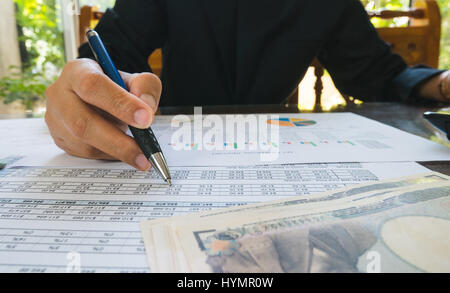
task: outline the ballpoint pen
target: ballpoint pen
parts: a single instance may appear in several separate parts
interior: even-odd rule
[[[145,129],[140,129],[130,126],[129,128],[141,150],[152,165],[166,182],[171,186],[171,177],[168,166],[159,144],[151,128]],[[97,61],[100,65],[106,75],[118,85],[128,91],[128,89],[109,55],[102,41],[97,32],[93,30],[89,30],[86,34],[89,45]]]

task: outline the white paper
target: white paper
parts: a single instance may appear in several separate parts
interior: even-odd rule
[[[282,166],[236,167],[172,167],[173,186],[169,189],[154,172],[146,173],[133,170],[124,165],[101,163],[96,167],[40,167],[16,166],[0,171],[0,272],[144,272],[148,271],[144,249],[139,228],[140,221],[244,204],[253,203],[295,196],[312,194],[345,186],[399,176],[412,175],[427,172],[427,169],[415,163],[313,164]]]
[[[304,120],[304,126],[288,127],[279,126],[279,140],[268,150],[257,149],[251,151],[248,145],[243,146],[244,150],[235,150],[234,146],[241,147],[233,143],[226,142],[229,149],[208,151],[205,146],[199,147],[208,142],[202,139],[210,128],[201,126],[199,133],[194,131],[200,125],[193,120],[193,116],[184,118],[192,125],[192,143],[197,139],[202,141],[185,150],[175,151],[172,143],[173,135],[180,129],[171,127],[174,116],[159,116],[152,127],[159,141],[168,162],[169,166],[221,166],[312,163],[356,162],[391,162],[424,161],[443,161],[450,160],[450,148],[363,117],[350,113],[327,113],[323,114],[277,114],[266,118],[278,117]],[[1,156],[21,154],[27,157],[21,164],[31,166],[97,166],[99,162],[71,157],[55,146],[43,119],[0,120],[0,135],[2,139],[0,145],[0,152]],[[251,138],[250,130],[246,129],[245,138]],[[225,140],[233,135],[225,131]],[[225,116],[219,116],[221,120],[226,121]],[[260,129],[266,129],[267,125],[263,125]],[[256,142],[246,142],[255,145]],[[261,119],[266,123],[268,119]]]
[[[240,147],[236,142],[238,135],[225,131],[223,143],[228,145],[222,150],[206,151],[209,141],[204,134],[212,128],[195,120],[194,116],[185,117],[180,121],[190,121],[192,132],[191,144],[183,145],[187,150],[174,150],[173,136],[179,128],[168,127],[174,118],[169,116],[160,117],[153,127],[156,134],[170,165],[182,164],[187,165],[237,165],[279,164],[337,162],[390,162],[413,161],[440,161],[450,160],[450,148],[420,137],[352,113],[318,113],[313,114],[285,114],[257,115],[258,127],[252,131],[246,128],[243,150],[233,150]],[[300,126],[278,126],[279,134],[276,142],[270,142],[270,150],[260,149],[250,150],[250,145],[266,144],[261,138],[261,134],[270,133],[275,121],[290,119],[287,124]],[[259,135],[258,141],[251,141],[250,137],[255,137]],[[204,131],[197,134],[194,129],[200,129]],[[226,116],[220,116],[222,121],[227,121]]]
[[[173,131],[170,126],[171,117],[159,117],[153,128],[168,159],[173,179],[173,185],[170,189],[153,171],[148,173],[139,172],[120,162],[106,162],[81,159],[69,156],[55,146],[42,119],[0,121],[0,161],[8,162],[8,168],[0,172],[0,272],[62,272],[79,270],[85,272],[143,272],[148,270],[139,228],[139,221],[218,208],[311,194],[365,182],[424,173],[427,169],[415,163],[385,163],[305,164],[282,166],[273,163],[261,165],[259,155],[244,153],[238,157],[236,153],[219,155],[206,151],[201,152],[189,151],[173,152],[168,147],[168,141]],[[406,134],[394,129],[380,127],[384,135],[394,135],[390,138],[394,145],[400,141],[413,150],[408,156],[402,156],[399,147],[391,152],[402,158],[407,157],[412,160],[448,159],[447,148]],[[334,152],[324,148],[313,153],[300,148],[279,157],[289,163],[314,160],[323,161],[322,157],[333,157],[335,161],[354,161],[348,148],[340,147]],[[314,116],[318,126],[330,119],[341,121],[334,116]],[[281,137],[300,134],[291,129],[281,131]],[[379,160],[366,154],[366,160]],[[349,129],[353,136],[359,130]],[[338,126],[330,130],[337,134]],[[382,161],[391,160],[396,158],[386,157]],[[358,158],[358,149],[352,153]],[[353,115],[344,116],[348,118],[357,117]]]

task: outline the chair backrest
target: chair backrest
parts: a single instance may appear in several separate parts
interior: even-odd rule
[[[439,63],[440,44],[441,34],[441,16],[438,4],[435,0],[418,0],[413,3],[413,8],[403,11],[391,11],[385,10],[373,13],[369,13],[369,17],[379,17],[385,19],[391,19],[399,17],[408,17],[410,20],[408,27],[383,27],[377,29],[379,34],[382,39],[391,45],[393,51],[402,56],[409,65],[425,64],[431,67],[437,68]]]
[[[98,10],[98,7],[94,6],[84,6],[80,8],[79,25],[79,30],[80,34],[79,39],[81,45],[87,41],[86,37],[86,33],[89,29],[94,28],[103,15],[104,13]],[[161,77],[162,67],[162,53],[161,49],[157,49],[149,56],[148,61],[149,64],[152,69],[153,73]]]
[[[80,44],[87,42],[86,33],[88,30],[93,28],[104,14],[103,12],[99,11],[97,6],[84,6],[80,8],[79,23],[79,40]]]

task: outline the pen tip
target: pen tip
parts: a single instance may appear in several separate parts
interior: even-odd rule
[[[171,179],[167,179],[167,182],[169,186],[172,186]]]

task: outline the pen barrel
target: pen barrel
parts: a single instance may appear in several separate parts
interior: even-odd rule
[[[128,89],[109,55],[103,43],[98,35],[95,31],[91,30],[87,34],[90,46],[95,57],[106,75],[118,85],[128,92]],[[151,157],[153,154],[161,152],[160,147],[151,128],[145,129],[140,129],[130,126],[129,125],[130,130],[134,137],[137,143],[147,158]]]
[[[130,126],[129,128],[141,150],[143,151],[144,155],[148,158],[150,158],[153,154],[162,152],[158,142],[151,128],[145,129],[140,129]]]
[[[120,74],[115,66],[104,45],[97,33],[91,30],[87,35],[88,39],[88,43],[91,48],[91,50],[95,57],[97,61],[106,75],[118,85],[127,91],[129,90],[126,85],[120,75]]]
[[[170,177],[170,173],[168,169],[167,163],[163,155],[159,144],[151,128],[145,129],[140,129],[130,126],[128,126],[136,142],[146,157],[152,164],[152,165],[158,172],[162,176],[165,181],[171,184]],[[91,30],[87,32],[88,42],[95,57],[106,75],[118,85],[127,91],[129,90],[116,68],[98,34],[95,31]]]

